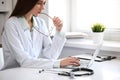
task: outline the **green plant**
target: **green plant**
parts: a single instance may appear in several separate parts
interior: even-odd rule
[[[103,24],[99,23],[95,23],[94,25],[93,23],[92,30],[94,32],[104,32],[105,28],[105,26]]]

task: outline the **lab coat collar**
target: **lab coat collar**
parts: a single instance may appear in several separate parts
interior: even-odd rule
[[[24,15],[23,17],[20,17],[19,19],[22,25],[23,30],[25,31],[30,29],[30,28],[26,20],[25,19]]]
[[[33,27],[35,27],[39,28],[38,25],[37,19],[34,15],[33,18]]]
[[[21,23],[23,26],[22,27],[24,30],[25,31],[29,29],[30,31],[30,28],[26,20],[25,19],[24,15],[23,17],[19,18],[21,22]],[[38,27],[37,21],[35,17],[33,15],[33,27]]]

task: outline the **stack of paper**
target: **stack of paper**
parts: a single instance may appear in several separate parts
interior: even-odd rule
[[[67,32],[66,34],[66,38],[69,39],[79,38],[83,38],[87,36],[87,34],[82,32]]]

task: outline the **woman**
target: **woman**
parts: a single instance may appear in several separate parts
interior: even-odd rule
[[[17,67],[21,67],[40,68],[54,68],[65,67],[69,65],[72,65],[79,66],[79,61],[77,58],[73,57],[69,57],[61,60],[57,60],[60,54],[65,42],[65,36],[61,34],[61,30],[63,25],[62,21],[57,17],[55,17],[53,18],[53,22],[56,28],[56,34],[55,34],[53,39],[51,40],[52,39],[48,36],[44,36],[47,35],[48,35],[48,31],[44,21],[41,18],[37,17],[44,9],[44,8],[46,1],[47,0],[18,0],[17,4],[16,4],[15,8],[10,17],[6,22],[4,26],[4,30],[2,36],[2,44],[3,48],[4,58],[5,63],[3,69]],[[41,55],[45,57],[41,59]]]

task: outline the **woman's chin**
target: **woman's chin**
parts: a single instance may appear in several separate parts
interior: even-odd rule
[[[39,15],[40,14],[34,14],[35,17]]]

